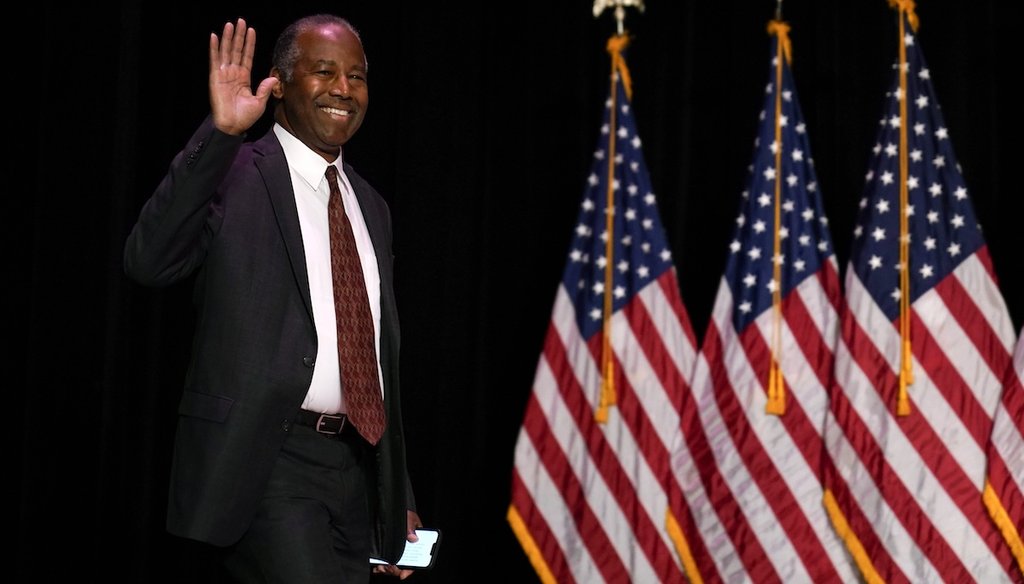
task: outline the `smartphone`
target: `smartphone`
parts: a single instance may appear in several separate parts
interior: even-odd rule
[[[404,551],[396,566],[401,569],[428,569],[432,567],[437,557],[441,538],[441,530],[436,528],[420,528],[415,530],[419,539],[415,542],[406,542]],[[369,563],[386,565],[387,561],[377,558],[371,557]]]

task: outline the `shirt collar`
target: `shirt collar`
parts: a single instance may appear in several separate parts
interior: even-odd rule
[[[278,123],[274,123],[273,129],[282,147],[289,165],[293,172],[299,176],[313,190],[317,190],[323,179],[328,165],[335,165],[338,169],[339,175],[343,174],[343,158],[340,151],[337,159],[331,163],[326,163],[324,158],[303,143]]]

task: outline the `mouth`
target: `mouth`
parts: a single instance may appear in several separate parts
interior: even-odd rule
[[[322,111],[332,116],[345,118],[346,117],[355,116],[357,112],[328,106],[318,106]]]

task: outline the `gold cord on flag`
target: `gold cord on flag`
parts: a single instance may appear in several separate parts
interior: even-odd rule
[[[674,516],[671,509],[666,509],[666,530],[670,538],[673,542],[679,555],[690,584],[705,584],[682,528]]]
[[[788,64],[791,60],[791,47],[788,35],[789,24],[777,19],[769,22],[768,33],[776,36],[778,45],[775,76],[776,83],[774,117],[775,147],[774,208],[773,269],[772,311],[773,315],[772,324],[771,354],[768,378],[768,396],[765,410],[767,414],[782,416],[785,412],[785,385],[780,365],[782,326],[782,270],[781,230],[782,150],[782,87],[783,57]]]
[[[899,204],[900,224],[899,252],[900,256],[900,311],[899,315],[901,344],[899,383],[896,412],[897,416],[906,416],[910,414],[910,404],[907,389],[913,382],[911,338],[910,280],[909,219],[907,211],[909,202],[908,165],[907,70],[904,19],[905,14],[916,32],[918,19],[914,12],[914,0],[889,0],[890,6],[898,8],[899,16],[900,142],[900,200]]]
[[[543,552],[532,535],[528,526],[513,503],[508,507],[506,518],[515,534],[542,584],[556,584],[557,580],[544,558]]]
[[[631,100],[631,80],[622,52],[629,45],[629,36],[622,34],[611,36],[607,44],[607,50],[611,56],[610,124],[608,138],[606,204],[606,223],[604,293],[601,363],[601,388],[598,408],[595,413],[595,420],[600,423],[605,423],[608,418],[608,409],[617,402],[616,392],[614,384],[614,356],[611,345],[611,331],[613,300],[612,296],[614,269],[614,227],[615,201],[614,197],[617,126],[617,96],[616,85],[617,79],[622,78],[627,98]]]
[[[875,568],[867,551],[855,532],[851,527],[839,504],[831,490],[826,488],[823,495],[823,504],[837,535],[841,538],[861,573],[863,580],[868,584],[885,584],[885,580]]]
[[[1003,505],[998,495],[988,479],[986,478],[983,491],[983,500],[991,518],[998,528],[1010,548],[1012,554],[1015,558],[1022,575],[1024,575],[1024,541],[1021,534]]]

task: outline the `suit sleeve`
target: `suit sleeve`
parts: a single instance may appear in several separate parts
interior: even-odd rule
[[[244,136],[232,136],[215,129],[209,116],[190,139],[185,148],[175,156],[165,177],[144,205],[137,220],[126,241],[123,258],[125,273],[141,285],[164,286],[186,278],[202,263],[210,240],[217,229],[220,218],[216,202],[217,189],[227,174],[244,140]]]

